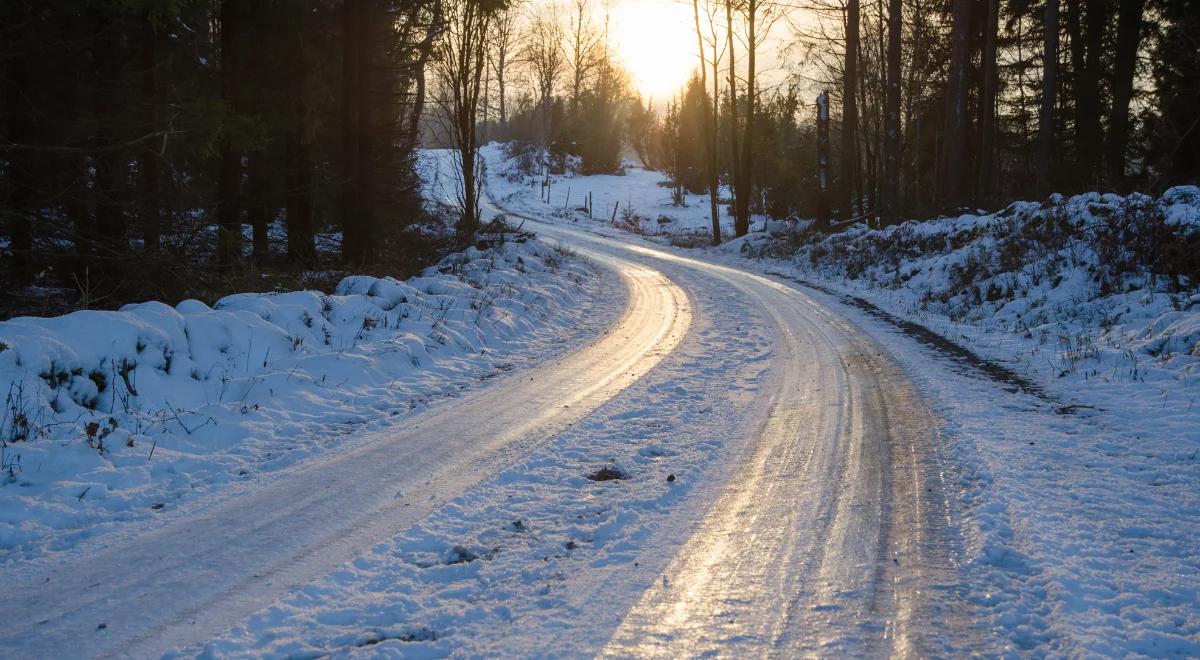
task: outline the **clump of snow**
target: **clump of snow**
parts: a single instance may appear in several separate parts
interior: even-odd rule
[[[309,290],[278,294],[244,293],[223,298],[212,307],[191,299],[173,307],[157,302],[129,305],[118,311],[82,311],[54,318],[17,318],[0,324],[0,391],[6,396],[0,419],[0,559],[70,547],[80,538],[173,504],[190,493],[247,478],[318,450],[353,427],[410,414],[482,374],[512,369],[512,359],[548,352],[588,324],[577,322],[610,296],[598,291],[594,270],[584,263],[537,242],[509,242],[482,251],[471,247],[406,281],[362,276],[345,278],[332,296]]]

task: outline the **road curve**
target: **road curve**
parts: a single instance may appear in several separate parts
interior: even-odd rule
[[[776,328],[773,368],[763,391],[770,394],[760,426],[747,430],[742,452],[723,489],[714,488],[709,509],[675,558],[628,612],[600,654],[608,656],[775,656],[850,654],[918,656],[980,647],[975,618],[955,592],[958,569],[946,485],[942,483],[933,417],[900,369],[881,348],[841,316],[794,288],[762,276],[555,224],[537,223],[537,232],[567,244],[618,255],[635,254],[679,281],[731,287],[766,310]]]
[[[629,288],[628,305],[623,317],[597,341],[560,360],[533,370],[519,371],[477,393],[415,417],[398,430],[385,431],[343,453],[329,452],[274,475],[254,491],[217,499],[211,506],[154,530],[124,539],[64,561],[48,561],[29,576],[0,578],[5,607],[5,624],[0,633],[0,654],[8,657],[147,656],[205,641],[299,585],[323,576],[340,564],[403,529],[607,401],[649,371],[683,339],[692,318],[687,294],[654,269],[610,253],[592,253],[581,247],[593,261],[618,272]]]

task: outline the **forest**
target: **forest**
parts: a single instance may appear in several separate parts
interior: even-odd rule
[[[813,0],[807,3],[742,0],[683,1],[693,19],[695,75],[673,98],[642,98],[617,53],[605,3],[594,0],[547,3],[513,0],[11,0],[0,6],[0,239],[3,286],[0,316],[112,307],[138,300],[212,299],[239,290],[328,286],[346,272],[409,274],[475,239],[484,174],[477,149],[488,140],[502,140],[536,172],[616,173],[629,158],[665,172],[674,190],[710,194],[713,217],[732,215],[738,236],[749,231],[752,213],[778,218],[816,218],[828,231],[858,221],[877,224],[1084,191],[1157,193],[1200,173],[1200,5],[1194,0]],[[424,147],[452,147],[460,155],[459,210],[429,209],[421,200],[416,155]],[[764,72],[765,58],[783,63]]]

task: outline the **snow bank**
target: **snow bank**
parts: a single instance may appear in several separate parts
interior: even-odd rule
[[[489,372],[512,351],[546,350],[588,312],[596,280],[590,268],[541,244],[508,242],[483,252],[471,247],[408,281],[360,276],[345,278],[332,296],[312,291],[228,296],[211,307],[193,299],[172,307],[155,302],[127,306],[116,312],[82,311],[55,318],[17,318],[0,324],[0,390],[6,396],[0,420],[0,559],[70,546],[80,537],[171,504],[186,494],[292,461],[319,448],[340,425],[362,423],[416,410],[448,384]]]

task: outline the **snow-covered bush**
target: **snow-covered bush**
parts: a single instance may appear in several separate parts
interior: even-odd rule
[[[1180,353],[1200,356],[1200,187],[1172,187],[1159,198],[1091,193],[1065,199],[1057,195],[1044,203],[1018,202],[997,213],[907,222],[875,231],[861,224],[830,236],[806,231],[759,244],[758,250],[792,255],[798,268],[827,279],[848,279],[868,288],[892,290],[909,302],[910,311],[937,314],[959,322],[995,324],[1000,330],[1018,332],[1044,342],[1057,341],[1064,353],[1081,357],[1093,355],[1099,344],[1140,350],[1155,356]]]

